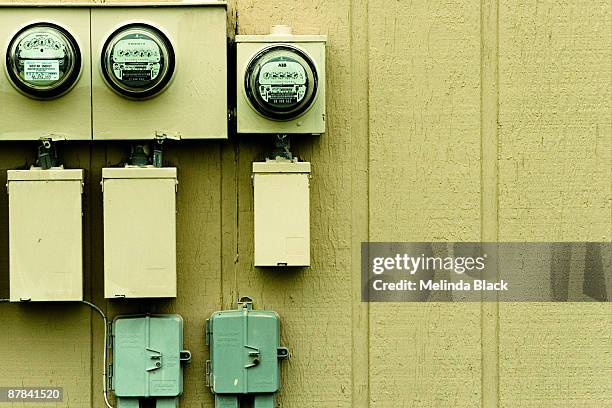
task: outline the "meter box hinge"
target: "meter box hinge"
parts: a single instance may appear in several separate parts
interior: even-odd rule
[[[155,408],[178,408],[178,398],[183,392],[183,372],[182,365],[191,360],[191,353],[183,348],[183,322],[180,315],[129,315],[116,317],[112,323],[113,351],[113,365],[109,369],[109,383],[117,398],[117,408],[139,407],[144,399],[155,400]]]
[[[288,350],[280,345],[280,319],[276,311],[254,310],[252,300],[247,297],[239,299],[237,310],[217,311],[209,318],[206,328],[206,335],[210,350],[210,359],[206,364],[206,383],[215,395],[216,408],[239,407],[239,397],[248,394],[254,395],[255,407],[262,408],[275,408],[276,394],[280,388],[280,361],[288,356]]]

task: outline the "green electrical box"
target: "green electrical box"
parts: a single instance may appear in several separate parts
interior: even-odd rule
[[[280,319],[277,313],[272,311],[253,310],[251,298],[241,298],[237,310],[217,311],[207,320],[206,331],[206,341],[210,348],[210,359],[207,363],[207,382],[214,394],[217,408],[238,408],[240,396],[253,395],[255,408],[273,408],[275,404],[275,394],[280,388],[280,360],[288,356],[288,350],[280,345]]]
[[[110,384],[117,398],[117,408],[139,408],[141,403],[158,408],[178,408],[178,398],[183,390],[183,376],[181,364],[190,360],[191,354],[183,349],[183,321],[180,315],[132,315],[116,317],[113,321],[111,331],[111,346],[113,350],[113,361],[110,372]]]

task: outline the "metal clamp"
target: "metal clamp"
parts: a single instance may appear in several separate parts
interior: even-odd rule
[[[252,350],[250,351],[249,351],[248,355],[250,359],[250,363],[246,364],[244,368],[247,369],[258,366],[260,362],[260,351],[258,348],[247,345],[245,345],[245,348]]]
[[[57,166],[57,152],[52,142],[52,139],[46,138],[41,138],[40,140],[41,144],[39,145],[37,154],[36,165],[44,170]]]
[[[279,347],[277,350],[277,358],[280,359],[284,359],[288,358],[289,354],[289,352],[287,348],[285,347]]]
[[[182,362],[187,363],[191,361],[191,355],[190,351],[186,350],[181,350],[179,354],[179,360]]]
[[[149,358],[155,362],[154,366],[146,368],[146,371],[153,371],[158,369],[162,367],[162,354],[160,351],[154,350],[150,348],[146,348],[146,350],[152,352],[149,356]]]
[[[253,308],[253,301],[250,297],[246,296],[239,298],[238,302],[239,309],[243,309],[252,310]]]

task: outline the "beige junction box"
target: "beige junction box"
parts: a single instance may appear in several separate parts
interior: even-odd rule
[[[177,168],[133,167],[121,168],[103,168],[102,173],[104,228],[104,276],[105,298],[145,298],[176,297],[176,208]]]
[[[61,7],[10,7],[4,4],[0,9],[0,47],[4,63],[0,73],[0,140],[38,140],[42,138],[65,140],[91,140],[91,90],[90,39],[89,10],[85,8],[68,9]],[[79,49],[80,57],[76,82],[71,88],[61,96],[45,99],[37,99],[19,90],[9,76],[6,55],[12,41],[18,36],[19,32],[35,23],[50,23],[64,30],[73,37]],[[52,65],[47,75],[57,75],[56,69],[60,65]],[[25,38],[24,45],[33,43],[32,36]],[[38,73],[29,71],[27,75],[33,75]],[[50,37],[51,42],[57,38]]]
[[[74,301],[83,299],[82,243],[82,195],[84,170],[56,168],[45,170],[33,168],[29,170],[9,170],[7,186],[9,197],[9,255],[10,301]]]
[[[310,237],[309,190],[311,166],[309,162],[299,162],[279,159],[253,163],[254,211],[254,266],[310,266]]]

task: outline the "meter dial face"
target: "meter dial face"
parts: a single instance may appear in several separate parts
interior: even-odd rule
[[[51,23],[35,23],[24,28],[14,36],[7,49],[6,64],[8,75],[13,84],[20,90],[31,97],[45,99],[57,97],[68,91],[78,80],[81,69],[81,56],[79,47],[73,36],[64,29]]]
[[[108,84],[117,92],[125,96],[138,99],[151,97],[162,91],[168,84],[174,72],[175,64],[175,56],[173,48],[167,37],[159,30],[151,26],[143,24],[133,24],[123,27],[113,33],[105,43],[102,53],[102,72]]]
[[[275,120],[290,120],[304,113],[312,104],[316,96],[318,79],[315,66],[311,59],[302,51],[289,45],[277,45],[265,49],[258,53],[248,64],[245,77],[245,86],[246,94],[252,106],[262,115]]]

